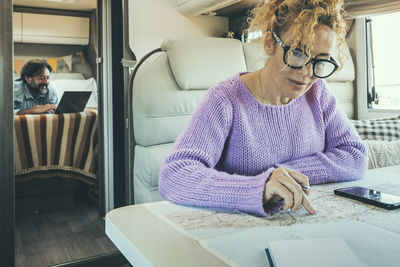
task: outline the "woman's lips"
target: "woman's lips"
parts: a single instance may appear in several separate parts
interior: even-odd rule
[[[301,90],[305,88],[306,84],[306,83],[290,79],[288,79],[296,89]]]

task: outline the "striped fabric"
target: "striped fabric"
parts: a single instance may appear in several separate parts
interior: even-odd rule
[[[36,178],[62,177],[67,178],[74,178],[92,184],[96,182],[96,175],[97,135],[97,109],[88,109],[80,113],[58,114],[28,115],[18,115],[14,116],[14,136],[15,170],[16,182],[25,181]]]

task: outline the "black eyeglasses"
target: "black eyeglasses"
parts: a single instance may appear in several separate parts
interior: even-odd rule
[[[338,69],[338,65],[331,56],[329,60],[325,59],[308,58],[308,55],[304,53],[301,49],[296,48],[292,50],[289,54],[290,46],[286,46],[280,38],[273,32],[273,36],[278,43],[284,50],[283,59],[284,63],[289,67],[295,69],[299,69],[311,62],[313,65],[313,75],[319,78],[326,78],[330,76]]]

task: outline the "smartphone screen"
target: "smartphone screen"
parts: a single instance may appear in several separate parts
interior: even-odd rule
[[[389,209],[400,208],[400,196],[393,195],[375,190],[362,187],[355,186],[351,187],[342,188],[334,190],[334,193],[338,195],[348,197],[366,203],[371,204]]]

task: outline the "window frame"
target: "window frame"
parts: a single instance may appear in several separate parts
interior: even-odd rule
[[[399,109],[395,109],[381,108],[373,105],[373,101],[379,101],[379,96],[378,92],[376,88],[374,72],[374,67],[375,69],[373,56],[374,50],[373,52],[372,37],[373,39],[372,32],[372,28],[373,18],[368,16],[364,18],[365,28],[365,33],[366,49],[365,53],[366,61],[366,88],[367,88],[366,92],[367,96],[366,99],[367,103],[366,103],[368,111],[377,112],[391,112],[398,113],[400,110],[400,104]],[[383,13],[378,15],[384,15]]]

